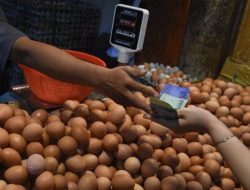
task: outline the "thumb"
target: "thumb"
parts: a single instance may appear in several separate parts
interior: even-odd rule
[[[144,76],[147,72],[147,70],[141,69],[137,69],[130,67],[126,66],[125,65],[122,69],[130,75],[130,76],[135,77],[140,77]]]

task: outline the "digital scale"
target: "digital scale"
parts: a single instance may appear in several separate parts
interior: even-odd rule
[[[131,6],[120,4],[118,4],[115,8],[112,27],[110,41],[111,45],[118,49],[119,50],[118,61],[119,63],[123,64],[127,64],[129,61],[130,55],[135,52],[141,51],[143,46],[144,39],[147,25],[149,14],[148,10]]]

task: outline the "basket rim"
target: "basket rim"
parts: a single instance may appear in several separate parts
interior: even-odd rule
[[[102,60],[99,58],[89,54],[85,53],[72,50],[66,50],[62,49],[67,53],[68,53],[73,56],[79,59],[89,62],[98,66],[106,67],[106,63]],[[48,77],[48,76],[30,67],[28,67],[21,63],[18,63],[18,64],[22,69],[33,73],[40,76],[44,77]]]

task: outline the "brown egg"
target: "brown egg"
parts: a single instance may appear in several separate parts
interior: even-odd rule
[[[99,177],[98,179],[97,177],[98,189],[109,190],[111,189],[111,182],[108,178],[104,177]]]
[[[222,107],[219,107],[216,111],[215,115],[219,118],[220,117],[227,117],[229,115],[229,111],[228,107],[224,106],[220,106]]]
[[[221,189],[224,190],[234,190],[235,188],[235,184],[233,180],[226,178],[222,178],[220,184]]]
[[[126,113],[124,120],[119,124],[116,126],[119,128],[119,132],[120,132],[124,129],[123,128],[132,126],[132,122],[131,117],[127,114]]]
[[[59,117],[62,122],[66,125],[69,119],[73,117],[73,112],[70,110],[64,110],[60,113]]]
[[[220,172],[220,166],[218,162],[214,160],[210,159],[206,161],[204,165],[204,171],[208,173],[211,177],[213,177],[217,176]]]
[[[58,166],[56,174],[57,173],[58,174],[65,175],[66,169],[65,164],[62,162],[60,162]]]
[[[139,159],[135,157],[131,157],[127,159],[126,159],[124,163],[124,167],[126,171],[127,171],[131,174],[136,174],[141,168],[141,164],[139,160],[137,160]]]
[[[20,154],[25,152],[27,146],[27,142],[26,141],[21,135],[17,134],[13,134],[15,133],[9,135],[10,142],[9,147],[14,149]]]
[[[192,142],[188,144],[187,147],[187,151],[188,149],[187,153],[189,156],[189,157],[193,156],[197,156],[202,154],[203,152],[202,146],[201,143],[197,142]]]
[[[195,176],[197,176],[195,175],[201,171],[203,171],[204,167],[200,165],[193,165],[195,166],[191,166],[188,171],[190,173],[194,175]]]
[[[243,117],[244,113],[244,112],[241,108],[237,107],[234,107],[230,109],[230,115],[234,117],[234,118],[241,119]]]
[[[248,125],[250,122],[250,112],[248,112],[244,113],[244,114],[241,121],[242,121],[243,124]]]
[[[213,151],[213,147],[212,146],[208,144],[205,144],[202,146],[203,150],[203,156],[208,153],[212,153]]]
[[[68,172],[70,171],[66,172],[64,176],[67,182],[75,182],[73,183],[78,184],[79,180],[79,179],[78,175],[72,172]]]
[[[8,183],[19,184],[25,183],[28,179],[28,173],[25,167],[21,166],[15,166],[8,168],[4,173],[4,177]]]
[[[199,182],[195,181],[191,181],[187,183],[187,187],[186,190],[203,190],[203,187]]]
[[[132,125],[133,126],[127,126],[122,128],[124,129],[119,130],[121,135],[125,142],[126,141],[128,143],[130,143],[137,139],[137,137],[138,137],[136,128]]]
[[[120,174],[122,175],[115,175],[112,180],[111,183],[113,189],[114,187],[114,190],[124,190],[133,189],[133,188],[135,184],[134,180],[130,177],[131,176]]]
[[[55,184],[55,189],[58,190],[67,190],[67,183],[66,179],[63,175],[57,174],[54,176]]]
[[[65,124],[60,121],[52,121],[54,122],[50,122],[46,127],[46,133],[52,138],[59,138],[63,136],[64,136],[66,129]]]
[[[73,126],[71,130],[71,136],[76,140],[78,145],[80,146],[84,146],[88,144],[90,139],[88,132],[86,128],[80,125],[75,125],[77,126]]]
[[[103,139],[103,144],[105,149],[111,151],[113,151],[117,149],[118,147],[119,142],[116,136],[112,134],[107,134]]]
[[[97,121],[95,122],[90,126],[91,136],[93,137],[100,138],[100,139],[104,137],[107,133],[107,128],[106,126],[103,122]]]
[[[63,104],[63,110],[69,110],[73,111],[79,103],[79,101],[77,105],[76,102],[72,100],[66,100]]]
[[[250,105],[250,95],[246,95],[248,96],[244,96],[242,100],[242,104],[246,105]]]
[[[164,179],[164,178],[169,176],[173,176],[173,171],[169,166],[165,165],[161,166],[157,172],[157,176],[160,180]]]
[[[3,148],[7,147],[9,144],[10,140],[9,133],[4,129],[0,127],[0,147]]]
[[[186,190],[186,182],[184,177],[180,174],[175,174],[174,176],[178,181],[178,188],[176,189],[181,190]]]
[[[179,153],[178,155],[182,168],[182,172],[184,172],[189,171],[187,170],[191,167],[191,163],[190,159],[187,154],[183,153]]]
[[[111,110],[110,115],[110,120],[113,124],[117,124],[121,123],[124,119],[126,114],[126,111],[123,106],[119,105],[116,106]]]
[[[36,118],[40,120],[42,123],[43,124],[45,124],[48,118],[48,114],[47,111],[46,111],[43,109],[38,109],[36,110],[32,113],[30,117],[32,118]]]
[[[234,181],[235,179],[235,177],[233,173],[230,168],[222,168],[222,174],[223,178],[228,178]]]
[[[202,85],[200,89],[201,92],[206,92],[210,94],[211,93],[211,89],[210,86],[205,84],[206,85]]]
[[[164,190],[177,190],[178,186],[178,181],[175,177],[171,176],[169,176],[165,178],[161,181],[161,189]]]
[[[73,116],[76,117],[83,117],[81,118],[87,119],[89,115],[89,111],[87,107],[80,105],[76,107],[73,111]]]
[[[192,156],[191,158],[190,156],[191,166],[197,165],[201,165],[202,161],[202,159],[198,156]]]
[[[5,104],[0,104],[0,125],[1,125],[3,126],[6,121],[10,118],[14,116],[14,112],[13,110],[9,105]]]
[[[18,116],[13,116],[15,117],[10,118],[6,121],[4,125],[4,130],[5,128],[7,132],[8,130],[8,133],[14,133],[21,134],[23,131],[26,125],[25,121],[22,117]]]
[[[49,190],[53,190],[55,185],[55,182],[53,174],[47,171],[44,172],[37,177],[35,181],[35,187],[40,190],[40,189],[42,190],[42,189],[46,190],[44,189]]]
[[[2,189],[5,190],[20,190],[18,186],[13,184],[9,184],[7,185]]]
[[[195,176],[195,181],[199,182],[203,187],[204,190],[209,190],[212,184],[212,182],[211,178],[209,174],[203,171],[198,172]]]
[[[143,115],[145,114],[137,114],[133,119],[134,125],[142,125],[143,126],[148,130],[152,121],[148,119],[143,118]]]
[[[152,138],[148,135],[143,135],[139,137],[137,141],[137,145],[139,146],[143,143],[147,143],[151,145],[153,147],[154,147],[154,143]]]
[[[86,165],[83,158],[79,155],[77,154],[75,155],[71,155],[66,158],[65,163],[65,164],[67,168],[68,169],[72,172],[76,172],[77,173],[82,172],[85,168]]]
[[[235,127],[230,127],[229,129],[237,138],[241,139],[241,138],[243,134],[243,133],[239,128]]]
[[[217,112],[216,111],[220,106],[218,102],[213,101],[209,101],[205,103],[206,107],[207,110],[213,113]]]
[[[152,145],[151,145],[147,143],[141,143],[143,144],[139,145],[137,152],[137,156],[140,160],[144,161],[143,160],[149,159],[147,158],[152,158],[153,154],[153,149]]]
[[[153,175],[157,174],[159,167],[159,166],[156,160],[152,158],[149,158],[144,161],[143,162],[141,168],[141,173],[144,178],[150,177],[151,176],[155,176]]]
[[[144,185],[145,190],[153,190],[151,189],[157,190],[161,190],[161,183],[159,179],[155,177],[149,177],[145,180]]]
[[[105,109],[108,110],[109,105],[114,102],[114,101],[109,98],[108,98],[103,101],[103,102],[105,106]]]
[[[101,110],[104,111],[105,110],[105,106],[104,103],[100,102],[102,101],[96,100],[94,100],[90,102],[88,106],[88,108],[90,112],[95,109]]]
[[[100,153],[103,149],[103,141],[97,138],[92,137],[89,142],[86,146],[86,150],[90,153],[92,154],[96,154]]]
[[[194,181],[195,179],[195,177],[193,176],[194,175],[188,172],[182,172],[181,174],[185,179],[186,183],[191,182],[189,181]]]
[[[107,122],[107,113],[99,109],[95,109],[91,111],[89,115],[89,119],[91,122],[100,121],[104,123]]]
[[[242,136],[243,143],[247,146],[250,146],[250,133],[244,133]]]
[[[161,136],[162,142],[162,146],[160,147],[164,148],[168,147],[172,142],[172,138],[170,134],[166,134],[166,136],[162,137]]]
[[[126,112],[133,120],[134,116],[136,116],[138,114],[140,114],[140,109],[133,107],[126,107]]]
[[[85,165],[85,170],[93,170],[98,164],[98,159],[96,155],[92,154],[85,154],[82,158],[84,159]]]
[[[105,123],[105,124],[107,128],[107,133],[110,133],[108,134],[112,133],[116,133],[118,131],[117,126],[113,124],[109,121]]]
[[[216,87],[220,88],[223,92],[224,91],[227,89],[227,83],[224,81],[219,81],[216,83]]]
[[[194,91],[190,91],[190,96],[193,103],[197,104],[204,103],[204,98],[200,92],[198,91],[192,90]]]
[[[95,168],[94,172],[97,178],[101,177],[105,177],[109,179],[110,181],[113,177],[113,174],[112,173],[107,166],[103,165],[99,165]]]
[[[65,136],[61,138],[57,143],[57,145],[64,154],[74,154],[76,152],[77,148],[77,141],[72,137],[69,136]]]
[[[147,132],[145,127],[141,125],[134,125],[135,128],[137,132],[137,136],[139,137],[143,135],[147,135]]]
[[[188,132],[190,133],[186,133],[185,132],[184,137],[189,143],[192,142],[197,142],[199,133],[197,132]]]
[[[180,159],[178,155],[174,154],[167,153],[163,155],[161,159],[162,166],[163,165],[167,165],[171,167],[173,169],[179,165],[180,161]]]
[[[115,157],[116,158],[120,160],[125,160],[131,156],[132,154],[132,150],[129,145],[125,144],[119,144],[118,146],[118,150],[117,148],[113,153]]]
[[[250,106],[249,105],[245,105],[243,109],[244,113],[249,112],[250,112]]]
[[[188,81],[184,81],[179,84],[180,87],[184,87],[187,88],[191,86],[191,83],[187,82]]]
[[[209,135],[207,133],[203,134],[203,135],[206,140],[206,143],[210,145],[213,145],[214,144],[210,136],[211,135]]]
[[[122,144],[123,143],[123,139],[121,135],[118,133],[111,133],[116,136],[119,142],[119,144]]]
[[[21,157],[19,153],[15,150],[11,148],[5,148],[2,150],[3,156],[3,162],[2,160],[1,164],[6,167],[10,167],[18,165],[22,164],[21,163]]]
[[[61,156],[61,152],[58,146],[54,145],[51,145],[47,146],[44,150],[44,158],[51,157],[53,157],[57,160],[59,160]]]
[[[71,182],[67,182],[67,184],[68,190],[77,190],[78,187],[76,183],[69,181]]]
[[[34,154],[38,154],[42,156],[44,155],[44,149],[41,143],[37,142],[32,142],[28,144],[26,150],[26,154],[28,157]]]
[[[53,157],[46,157],[45,160],[45,171],[48,171],[52,173],[52,174],[56,174],[58,167],[58,161]]]
[[[28,124],[24,129],[22,134],[23,136],[26,140],[31,142],[35,141],[39,141],[42,137],[43,133],[43,127],[42,129],[41,125],[34,123],[30,123],[32,124]]]
[[[172,147],[178,152],[176,153],[182,152],[186,153],[187,152],[187,148],[188,142],[183,138],[176,138],[172,140]]]
[[[150,127],[150,131],[154,134],[158,135],[159,136],[164,136],[168,133],[169,129],[166,127],[154,122],[151,122]]]
[[[85,119],[81,117],[73,117],[68,120],[67,125],[71,127],[78,126],[84,126],[82,127],[87,128],[87,123]]]
[[[206,161],[211,159],[217,161],[217,158],[215,154],[213,153],[206,153],[203,157],[203,166],[206,162]]]

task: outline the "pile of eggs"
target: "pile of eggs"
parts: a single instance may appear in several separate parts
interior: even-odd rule
[[[25,110],[17,109],[13,110],[9,105],[0,104],[0,190],[112,190],[243,190],[243,189],[223,158],[214,146],[211,137],[207,134],[203,134],[196,132],[181,134],[177,134],[165,127],[142,117],[145,111],[132,107],[124,107],[115,103],[110,98],[103,101],[87,99],[83,103],[73,100],[68,100],[64,103],[62,108],[49,113],[42,109],[38,109],[29,115]],[[250,147],[250,87],[243,88],[240,85],[208,78],[196,84],[182,81],[179,85],[190,89],[190,95],[186,107],[194,106],[206,109],[217,116],[246,146]],[[134,92],[140,99],[148,103],[150,99],[139,92]]]
[[[132,66],[133,68],[144,69],[148,71],[145,76],[141,77],[143,78],[147,81],[153,83],[155,83],[156,87],[159,83],[167,83],[165,82],[171,83],[178,84],[184,81],[193,81],[197,79],[191,79],[189,75],[184,73],[177,67],[172,67],[168,65],[166,66],[162,65],[164,64],[154,63],[149,63],[145,62],[141,65],[134,65]]]

